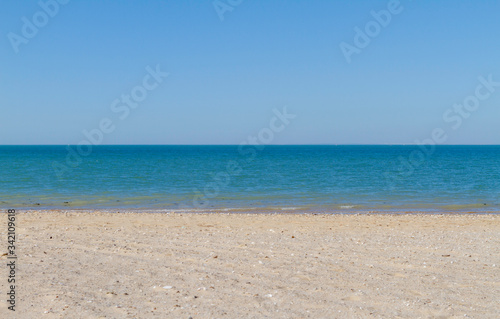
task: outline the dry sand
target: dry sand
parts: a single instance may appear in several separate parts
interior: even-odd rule
[[[316,318],[500,318],[500,215],[388,215],[182,214],[53,212],[18,213],[17,244],[17,318]],[[5,301],[0,303],[0,318],[14,318]],[[7,268],[0,268],[2,295],[5,299]],[[1,226],[2,247],[6,247],[6,227]],[[1,214],[2,224],[6,225],[7,214]],[[0,263],[7,264],[4,255]]]

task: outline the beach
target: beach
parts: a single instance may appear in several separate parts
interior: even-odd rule
[[[498,276],[500,263],[500,215],[476,214],[333,214],[182,214],[39,211],[17,213],[17,318],[282,318],[497,318],[499,313],[500,281]],[[3,301],[0,312],[14,318]],[[2,277],[7,278],[7,270],[2,266]],[[3,226],[1,236],[6,239],[6,232]],[[7,283],[2,279],[2,292]],[[2,256],[2,264],[6,263],[6,256]]]

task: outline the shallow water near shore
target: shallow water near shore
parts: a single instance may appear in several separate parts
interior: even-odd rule
[[[213,210],[232,212],[366,212],[373,211],[470,212],[500,212],[500,146],[288,146],[247,146],[94,146],[90,149],[73,146],[0,146],[0,207],[31,209],[114,209],[191,212]]]

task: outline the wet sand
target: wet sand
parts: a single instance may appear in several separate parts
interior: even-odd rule
[[[279,318],[497,318],[500,311],[500,215],[453,214],[437,215],[407,214],[348,215],[276,214],[182,214],[120,213],[44,211],[17,214],[17,309],[15,317],[7,308],[7,302],[0,302],[0,318]],[[0,269],[2,294],[6,300],[7,270],[5,266]],[[6,250],[7,215],[2,214],[1,239]],[[1,264],[7,264],[6,256],[1,256]]]

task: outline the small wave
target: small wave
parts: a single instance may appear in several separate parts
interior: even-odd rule
[[[298,210],[302,208],[299,207],[282,207],[281,210]]]

